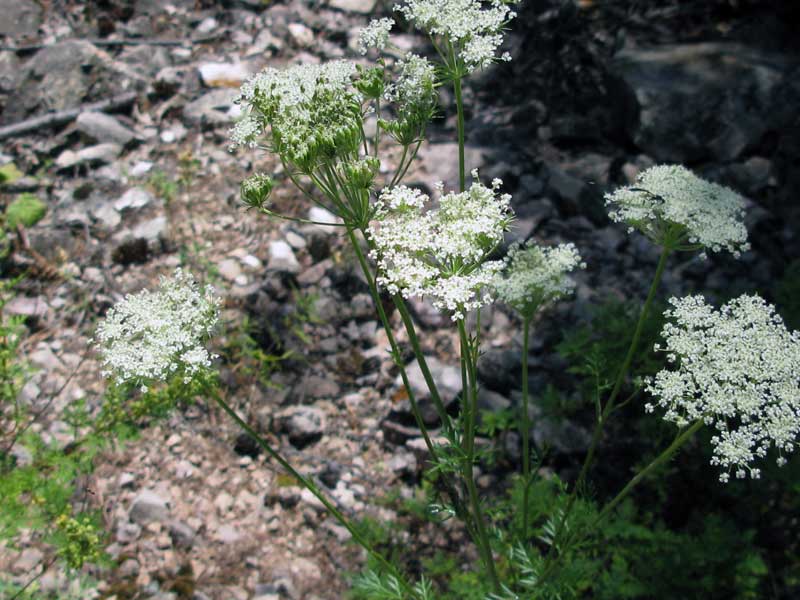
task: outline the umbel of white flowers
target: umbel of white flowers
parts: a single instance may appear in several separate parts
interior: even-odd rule
[[[114,376],[120,384],[130,382],[142,385],[145,392],[149,382],[164,381],[175,375],[183,376],[187,384],[194,376],[210,366],[213,358],[204,345],[217,324],[219,312],[219,301],[209,287],[201,289],[190,274],[177,268],[172,278],[161,277],[158,290],[154,292],[146,290],[129,295],[110,309],[105,318],[98,326],[95,340],[102,357],[105,376]]]
[[[478,173],[473,171],[474,182],[468,191],[443,194],[441,183],[436,186],[440,194],[439,208],[425,212],[430,198],[418,190],[402,186],[384,190],[378,199],[375,218],[368,232],[375,248],[372,254],[379,268],[378,283],[393,293],[401,293],[404,297],[428,296],[436,308],[450,313],[453,320],[463,319],[466,312],[480,307],[492,301],[491,293],[494,282],[503,265],[502,261],[486,261],[487,256],[500,244],[511,220],[510,196],[496,192],[503,182],[496,178],[488,188],[477,181]]]
[[[623,187],[605,196],[606,204],[611,207],[609,213],[612,220],[629,224],[629,232],[637,229],[658,245],[673,245],[677,249],[694,249],[718,251],[726,249],[738,257],[741,251],[748,250],[747,231],[743,221],[745,200],[731,189],[702,179],[684,167],[676,165],[658,165],[650,168],[639,174],[634,185]]]
[[[503,40],[502,30],[508,22],[516,16],[509,6],[514,2],[506,0],[406,0],[405,4],[395,5],[395,11],[400,13],[410,22],[433,37],[438,36],[445,40],[444,47],[452,48],[456,59],[466,71],[462,75],[487,66],[498,60],[508,61],[512,58],[507,52],[497,57],[497,50]]]
[[[800,429],[800,333],[788,331],[774,308],[757,295],[744,295],[727,303],[718,311],[707,304],[701,295],[669,300],[673,306],[664,313],[670,320],[662,331],[666,346],[655,348],[666,352],[668,361],[676,368],[663,370],[647,383],[646,389],[655,397],[654,403],[646,404],[646,410],[651,413],[657,406],[666,409],[664,418],[681,426],[700,420],[718,430],[711,441],[714,448],[712,464],[721,467],[720,481],[727,482],[731,471],[739,478],[760,476],[760,470],[752,465],[757,457],[764,457],[771,445],[778,450],[778,465],[786,463],[783,453],[792,452]]]
[[[561,244],[554,247],[541,247],[531,240],[524,245],[516,243],[511,246],[505,259],[505,268],[502,276],[497,278],[495,285],[497,297],[525,317],[531,318],[536,310],[571,293],[575,286],[575,281],[567,274],[577,268],[587,268],[573,243]]]

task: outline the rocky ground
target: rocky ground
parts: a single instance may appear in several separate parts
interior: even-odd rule
[[[120,106],[108,113],[84,110],[62,122],[3,138],[0,165],[13,162],[25,176],[0,189],[3,203],[28,190],[48,202],[47,216],[15,243],[13,269],[31,268],[7,311],[27,318],[24,356],[39,370],[22,393],[34,409],[56,394],[49,419],[39,425],[47,437],[67,444],[71,434],[60,415],[77,398],[96,405],[104,387],[95,355],[87,351],[95,322],[116,300],[184,264],[225,297],[224,334],[215,342],[230,400],[277,443],[301,470],[318,478],[347,513],[390,521],[400,517],[380,498],[413,496],[424,456],[363,281],[345,244],[329,229],[275,222],[244,211],[238,203],[238,183],[255,168],[269,172],[276,167],[266,155],[227,152],[227,129],[237,117],[236,88],[247,76],[266,66],[354,57],[354,34],[370,17],[388,14],[389,4],[374,0],[193,2],[134,0],[91,3],[0,0],[0,128],[37,116],[115,98]],[[519,218],[510,238],[576,242],[587,263],[574,302],[563,304],[537,328],[529,363],[535,365],[534,392],[562,376],[563,364],[551,354],[561,324],[585,321],[598,298],[643,297],[657,259],[657,249],[606,219],[601,193],[655,162],[682,162],[748,196],[753,250],[741,259],[676,257],[664,277],[664,295],[704,290],[721,297],[769,287],[800,250],[796,230],[800,125],[797,47],[780,46],[781,20],[769,22],[745,2],[716,2],[718,13],[682,11],[682,3],[540,2],[524,4],[507,41],[515,60],[481,75],[468,91],[469,166],[504,179]],[[98,572],[102,597],[219,599],[341,598],[347,573],[358,569],[364,558],[315,500],[285,479],[217,411],[200,405],[144,430],[140,438],[104,454],[87,486],[104,512],[117,567]],[[487,348],[481,367],[484,408],[505,409],[518,400],[519,329],[503,308],[494,308],[485,317]],[[426,351],[449,401],[460,388],[453,331],[428,305],[414,304]],[[456,178],[451,98],[443,91],[444,114],[408,181],[428,185]],[[580,455],[589,437],[581,423],[541,421],[534,434],[564,457]],[[0,551],[0,569],[24,579],[36,570],[46,551],[27,538],[22,552]],[[262,378],[241,340],[245,333],[267,354],[292,354]],[[458,546],[462,533],[456,530],[434,536],[423,529],[414,535],[419,546]],[[279,207],[305,216],[310,208],[285,185],[276,193]],[[403,48],[427,52],[423,38],[406,32],[398,39]],[[64,575],[53,569],[40,579],[44,588],[57,589]],[[504,440],[511,462],[519,453],[517,437]],[[489,488],[497,476],[489,469],[478,481]]]

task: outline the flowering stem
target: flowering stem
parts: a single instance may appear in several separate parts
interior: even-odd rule
[[[360,545],[391,574],[396,578],[407,592],[411,593],[412,588],[396,567],[381,554],[374,549],[371,545],[343,514],[320,490],[311,480],[302,475],[274,449],[249,425],[243,420],[221,396],[217,390],[209,387],[208,392],[226,413],[270,456],[275,460],[293,477],[319,500],[330,514],[348,531],[356,542]]]
[[[459,191],[464,193],[465,187],[465,131],[464,114],[461,81],[461,77],[456,77],[453,82],[457,114],[457,128],[459,152]]]
[[[597,420],[587,454],[578,477],[571,493],[554,538],[554,542],[550,549],[545,567],[545,573],[548,569],[548,564],[553,558],[554,549],[557,545],[576,500],[578,491],[583,485],[589,469],[593,461],[605,424],[614,408],[616,400],[631,365],[640,340],[644,325],[664,272],[667,259],[673,248],[669,245],[665,245],[662,250],[654,277],[640,315],[627,353],[617,376],[614,386],[607,402]]]
[[[528,359],[529,335],[530,331],[531,317],[525,315],[523,325],[522,373],[522,407],[523,411],[521,421],[523,453],[523,480],[524,486],[522,520],[522,539],[527,541],[528,533],[529,512],[530,470],[530,437],[529,404]]]
[[[431,464],[437,464],[441,461],[438,453],[433,445],[407,374],[398,345],[379,295],[378,289],[370,270],[365,256],[352,229],[348,229],[348,235],[368,284],[376,309],[389,341],[393,357],[398,369],[411,405],[412,413],[423,438],[431,458]],[[469,514],[461,502],[455,484],[443,473],[446,489],[456,514],[464,523],[468,530],[472,531]],[[418,364],[422,364],[423,358],[421,354],[417,354]],[[364,230],[361,234],[368,240]],[[443,420],[443,426],[447,425]]]
[[[495,592],[500,594],[500,586],[494,563],[490,541],[487,533],[473,473],[473,468],[475,456],[475,430],[478,394],[477,377],[477,355],[467,334],[464,319],[459,319],[458,326],[462,352],[461,361],[466,364],[466,369],[468,377],[468,388],[461,391],[465,399],[464,406],[466,419],[464,435],[464,447],[466,456],[463,462],[463,478],[467,488],[472,509],[477,537],[476,542],[489,575]]]
[[[379,126],[380,118],[380,96],[376,100],[376,129],[374,139],[374,146],[373,151],[376,158],[378,157],[379,144],[380,134],[380,124]]]
[[[358,261],[367,280],[370,291],[380,319],[388,338],[395,363],[398,367],[404,385],[408,395],[414,417],[421,432],[433,462],[438,460],[436,453],[423,419],[417,402],[409,381],[405,367],[402,363],[400,351],[381,301],[376,285],[363,252],[353,230],[348,228],[348,237],[355,251]]]

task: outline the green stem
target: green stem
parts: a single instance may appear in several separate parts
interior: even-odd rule
[[[409,381],[405,367],[400,359],[401,355],[389,321],[382,304],[379,293],[365,256],[352,229],[348,229],[349,241],[353,247],[362,270],[367,280],[371,295],[380,319],[388,338],[393,355],[409,398],[413,414],[424,439],[433,463],[438,461],[437,454],[431,440]]]
[[[209,391],[213,398],[228,415],[271,457],[275,460],[293,477],[319,500],[330,514],[348,531],[356,542],[360,545],[391,574],[397,579],[407,592],[411,593],[411,587],[396,567],[381,554],[374,549],[371,545],[334,504],[327,498],[311,480],[302,475],[274,449],[249,425],[230,407],[216,390],[210,389]]]
[[[671,252],[671,246],[665,245],[661,253],[655,274],[636,326],[632,340],[622,365],[618,373],[614,386],[607,402],[595,425],[588,452],[570,496],[557,530],[544,567],[544,572],[548,572],[548,565],[551,561],[558,541],[563,532],[564,527],[575,503],[579,489],[582,487],[594,458],[606,422],[609,416],[614,409],[615,403],[629,370],[636,352],[645,322],[661,281],[668,257]]]
[[[674,455],[704,424],[703,420],[698,420],[678,435],[670,446],[631,479],[626,485],[603,509],[592,524],[592,529],[598,525],[630,492],[644,479]]]
[[[404,300],[399,295],[395,294],[392,298],[406,329],[413,351],[415,355],[422,374],[431,395],[431,398],[442,423],[443,427],[449,427],[450,420],[438,390],[437,386],[426,361],[417,335],[415,329],[413,321]]]
[[[475,456],[475,431],[478,395],[477,374],[477,353],[473,351],[466,329],[464,319],[459,319],[458,327],[462,351],[461,363],[466,363],[466,369],[469,382],[469,388],[462,391],[462,395],[466,395],[469,399],[469,404],[464,435],[466,456],[463,462],[463,478],[467,488],[474,519],[477,536],[476,542],[491,580],[495,593],[500,593],[501,589],[494,562],[491,545],[487,532],[479,498],[474,479],[473,468]]]
[[[380,98],[376,98],[376,130],[374,138],[374,146],[373,151],[376,158],[378,157],[379,142],[380,136],[380,127],[379,123],[380,119]]]
[[[522,408],[523,412],[521,420],[523,455],[523,478],[524,490],[523,494],[522,529],[522,539],[527,541],[528,535],[530,478],[531,478],[530,453],[529,391],[528,362],[529,337],[531,318],[526,316],[524,319],[523,328],[522,371]]]
[[[462,94],[461,79],[457,76],[453,81],[457,115],[457,128],[459,152],[459,191],[463,192],[465,188],[465,132],[464,115]]]

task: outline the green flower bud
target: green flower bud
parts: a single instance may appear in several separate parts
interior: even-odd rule
[[[347,182],[358,189],[370,189],[378,172],[380,165],[380,160],[374,157],[367,157],[356,162],[346,163],[343,167],[344,177]]]
[[[257,173],[245,179],[242,183],[240,189],[241,198],[244,204],[249,208],[254,208],[259,209],[263,208],[269,198],[274,185],[273,179],[269,176],[261,173]]]
[[[380,67],[364,68],[359,65],[357,69],[359,77],[354,83],[354,87],[363,94],[366,98],[373,99],[378,99],[383,95],[385,86],[384,81],[384,69]]]

